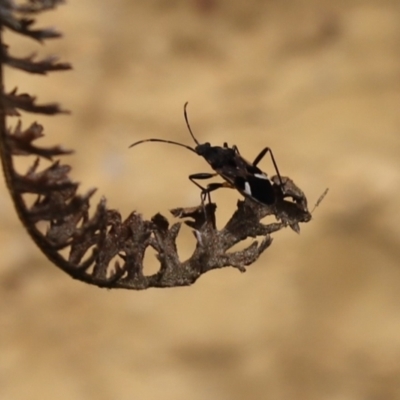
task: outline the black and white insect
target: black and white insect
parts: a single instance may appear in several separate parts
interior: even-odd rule
[[[183,147],[203,157],[216,173],[197,173],[189,176],[189,180],[195,184],[201,191],[201,199],[203,203],[206,198],[210,201],[210,192],[224,187],[238,190],[243,196],[248,197],[264,205],[271,205],[275,203],[278,197],[282,199],[286,197],[283,190],[284,186],[275,158],[270,147],[265,147],[257,156],[251,164],[240,155],[238,148],[234,145],[230,148],[226,142],[222,146],[213,146],[208,142],[202,144],[198,142],[192,131],[187,114],[187,108],[188,102],[184,104],[184,117],[188,130],[196,145],[194,148],[178,142],[167,140],[154,138],[137,141],[128,147],[133,147],[146,142],[159,142],[171,144]],[[268,175],[258,168],[257,166],[267,153],[269,153],[276,173],[276,182],[269,179]],[[220,175],[226,182],[215,183],[211,183],[204,187],[197,182],[199,180],[206,180]]]

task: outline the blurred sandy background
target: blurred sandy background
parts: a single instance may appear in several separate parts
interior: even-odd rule
[[[193,287],[139,292],[102,290],[74,281],[51,265],[29,240],[16,217],[3,183],[0,196],[1,237],[0,284],[0,400],[106,400],[110,399],[239,400],[245,399],[348,400],[400,399],[400,82],[400,1],[154,0],[101,2],[70,0],[68,5],[39,19],[39,26],[56,25],[66,37],[41,47],[28,40],[7,39],[19,56],[38,50],[42,55],[57,54],[74,65],[73,72],[52,74],[48,79],[7,71],[8,90],[16,85],[37,95],[42,102],[57,100],[74,113],[70,116],[38,119],[45,125],[47,136],[43,143],[60,143],[77,151],[75,155],[64,160],[74,166],[73,177],[82,183],[82,191],[98,186],[97,201],[103,195],[126,216],[134,208],[148,217],[173,207],[197,205],[199,192],[187,179],[189,173],[210,171],[203,160],[182,149],[166,145],[147,144],[130,151],[127,146],[135,140],[151,137],[168,138],[192,144],[184,123],[182,106],[188,100],[191,124],[200,141],[236,143],[243,154],[252,159],[263,146],[272,146],[282,174],[290,176],[306,193],[312,205],[328,185],[331,191],[299,236],[289,230],[278,232],[270,249],[244,275],[230,268],[206,274]],[[239,195],[232,190],[215,193],[220,224],[230,216]],[[193,242],[190,232],[185,229],[179,240],[183,260],[191,253]],[[154,254],[147,255],[148,272],[154,271]],[[267,158],[261,165],[266,172],[273,172]]]

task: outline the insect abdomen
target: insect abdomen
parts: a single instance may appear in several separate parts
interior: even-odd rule
[[[263,204],[270,205],[275,202],[275,195],[274,190],[270,181],[266,176],[258,177],[253,175],[248,177],[245,179],[240,177],[235,179],[235,184],[238,189],[244,194]]]

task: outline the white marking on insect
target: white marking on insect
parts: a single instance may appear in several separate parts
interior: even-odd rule
[[[269,179],[267,175],[262,173],[263,174],[254,174],[254,177],[261,179],[267,180]]]
[[[251,190],[250,184],[246,181],[245,180],[244,187],[244,192],[249,195],[251,196],[252,195]]]

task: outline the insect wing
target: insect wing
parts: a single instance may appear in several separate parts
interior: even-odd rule
[[[236,156],[234,165],[226,165],[217,171],[223,178],[240,192],[244,196],[249,197],[258,202],[265,205],[269,205],[275,203],[275,193],[272,184],[267,175],[258,168],[254,166],[241,157]]]
[[[269,205],[275,203],[275,193],[272,185],[268,177],[264,174],[257,174],[253,175],[249,175],[246,180],[238,183],[242,183],[244,186],[244,193],[248,196],[257,201],[263,204]]]

